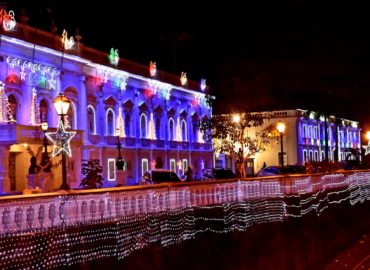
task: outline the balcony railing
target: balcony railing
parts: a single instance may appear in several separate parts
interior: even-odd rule
[[[169,141],[169,148],[173,149],[177,149],[178,145],[178,142],[176,141]]]

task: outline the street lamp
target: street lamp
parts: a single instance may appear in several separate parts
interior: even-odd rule
[[[278,132],[280,133],[281,148],[280,157],[280,164],[283,168],[284,166],[284,159],[283,142],[283,134],[285,130],[285,124],[282,122],[278,122],[277,125]]]
[[[122,158],[120,150],[121,150],[120,134],[120,130],[118,127],[116,130],[117,143],[116,143],[118,151],[118,157],[116,162],[116,166],[117,170],[123,170],[125,163]]]
[[[41,165],[43,168],[44,171],[44,167],[48,164],[49,159],[47,149],[48,145],[47,141],[46,132],[48,128],[48,124],[47,122],[43,122],[41,125],[41,129],[42,129],[44,133],[43,144],[44,148],[44,152],[42,154],[42,158]]]
[[[67,97],[62,94],[64,93],[60,93],[53,101],[53,104],[62,123],[62,124],[64,128],[64,118],[68,111],[70,105],[70,101]],[[62,151],[62,183],[60,187],[60,189],[67,190],[69,190],[69,187],[66,181],[67,176],[66,169],[66,155],[65,151]],[[62,140],[62,148],[64,148],[66,143],[65,140]]]

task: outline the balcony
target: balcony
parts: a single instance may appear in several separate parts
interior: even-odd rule
[[[100,141],[101,137],[100,135],[88,134],[88,138],[91,144],[98,144]]]
[[[117,143],[117,138],[118,137],[114,136],[108,135],[110,136],[105,136],[104,139],[105,143],[109,145],[116,145]]]
[[[124,145],[129,147],[133,147],[136,146],[136,138],[132,137],[128,137],[124,138]]]
[[[150,139],[142,138],[140,140],[140,145],[143,147],[150,147],[151,145],[151,141]]]
[[[183,142],[181,143],[182,149],[188,149],[189,147],[189,142]]]
[[[156,140],[155,143],[156,147],[159,148],[164,148],[165,146],[165,141],[163,140]]]
[[[193,149],[195,150],[199,150],[201,148],[201,144],[197,142],[193,142],[192,145]]]
[[[173,149],[177,149],[178,145],[178,142],[176,141],[169,141],[169,148]]]
[[[38,144],[42,144],[43,142],[44,133],[39,126],[31,126],[15,124],[4,124],[0,126],[0,144],[12,144],[21,143]],[[76,135],[71,139],[71,145],[76,146],[81,146],[83,143],[83,130],[72,130],[76,131]],[[57,128],[49,128],[47,132],[55,132]]]

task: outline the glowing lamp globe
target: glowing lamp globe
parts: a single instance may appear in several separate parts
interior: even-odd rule
[[[44,131],[46,131],[48,128],[48,123],[47,122],[43,122],[41,125],[41,129]]]
[[[283,133],[285,130],[285,124],[281,122],[278,122],[277,124],[277,128],[279,133]]]
[[[66,115],[70,106],[70,102],[68,98],[61,93],[53,100],[53,104],[56,110],[58,115]]]

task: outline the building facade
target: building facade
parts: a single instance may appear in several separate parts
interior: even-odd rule
[[[284,156],[284,164],[298,164],[303,165],[307,162],[318,161],[325,161],[325,147],[326,139],[325,124],[324,117],[315,112],[306,110],[296,109],[297,110],[273,111],[267,114],[271,116],[264,120],[264,124],[256,128],[250,128],[249,134],[253,134],[271,125],[276,127],[277,123],[281,122],[285,124],[285,130],[283,134],[282,140]],[[359,127],[359,122],[345,119],[340,119],[333,116],[327,117],[328,157],[328,161],[335,161],[335,150],[338,145],[338,161],[343,161],[350,157],[352,150],[361,151],[361,130]],[[255,173],[262,167],[264,162],[269,166],[278,165],[282,162],[279,161],[279,153],[281,153],[281,138],[279,137],[272,143],[270,148],[251,157],[246,165],[247,171],[251,171],[250,167],[252,166]],[[233,163],[226,157],[221,154],[219,160],[215,162],[221,166],[226,167],[231,166],[233,169]],[[249,162],[253,159],[253,165]]]
[[[66,119],[66,127],[77,132],[71,142],[72,156],[67,158],[68,184],[72,187],[78,187],[81,179],[81,159],[100,159],[106,186],[115,186],[119,181],[115,165],[118,156],[117,143],[122,143],[121,155],[126,163],[124,170],[124,180],[127,185],[137,184],[145,172],[153,168],[157,162],[163,163],[163,168],[172,169],[181,176],[190,164],[193,168],[195,178],[200,176],[205,168],[213,166],[212,144],[204,142],[197,125],[200,119],[210,117],[212,113],[206,99],[207,88],[203,80],[201,84],[186,79],[186,73],[181,77],[156,70],[156,64],[151,62],[148,67],[119,58],[117,50],[112,49],[110,55],[87,47],[80,43],[81,36],[75,36],[75,42],[64,33],[62,37],[35,29],[25,25],[17,24],[16,30],[2,33],[0,47],[0,80],[3,84],[3,93],[0,97],[0,181],[1,192],[23,190],[27,184],[26,180],[31,156],[35,155],[40,163],[44,134],[39,124],[46,121],[51,131],[57,127],[59,118],[52,104],[53,99],[61,92],[72,102]],[[54,188],[61,184],[61,168],[57,165],[61,157],[55,156],[53,160],[54,166],[52,170]],[[50,156],[53,146],[49,142],[48,151]]]

